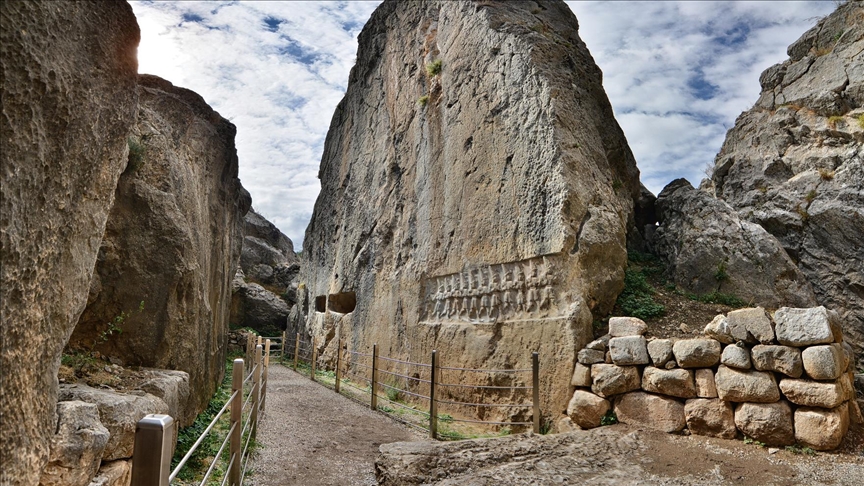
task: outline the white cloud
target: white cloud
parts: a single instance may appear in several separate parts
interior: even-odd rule
[[[253,206],[300,246],[320,186],[317,175],[324,140],[334,109],[344,93],[357,50],[356,36],[379,2],[342,1],[338,2],[142,2],[131,2],[142,31],[139,72],[159,75],[177,85],[192,89],[238,127],[237,141],[241,181],[253,196]],[[580,20],[580,34],[604,73],[604,84],[619,121],[636,156],[645,184],[656,193],[672,178],[685,177],[698,185],[704,167],[711,162],[737,114],[753,105],[759,93],[758,76],[763,69],[785,58],[785,48],[815,22],[815,18],[834,9],[829,2],[579,2],[567,2]]]

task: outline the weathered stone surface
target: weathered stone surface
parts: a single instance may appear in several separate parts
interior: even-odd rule
[[[715,382],[714,373],[712,369],[695,369],[695,381],[697,396],[701,398],[716,398],[718,395]]]
[[[830,410],[819,408],[802,407],[795,410],[794,416],[795,438],[799,443],[806,445],[816,450],[832,450],[839,446],[849,427],[850,420],[847,403]]]
[[[733,330],[733,335],[740,334],[740,330],[744,329],[745,339],[737,339],[749,342],[759,342],[763,344],[770,344],[775,338],[773,327],[769,317],[762,307],[731,310],[726,316],[729,327]]]
[[[731,206],[713,197],[707,192],[695,188],[685,179],[678,179],[669,183],[657,197],[656,207],[659,224],[651,240],[653,249],[668,262],[669,272],[677,285],[693,293],[705,294],[717,291],[751,298],[760,305],[772,307],[790,303],[801,306],[815,305],[815,297],[805,277],[775,238],[759,225],[742,219]]]
[[[578,361],[581,364],[589,366],[596,363],[603,363],[605,360],[606,352],[592,349],[582,349],[577,353]]]
[[[791,346],[771,345],[756,345],[751,350],[751,357],[755,369],[762,371],[774,371],[779,372],[791,377],[796,378],[801,376],[804,369],[800,350]]]
[[[741,369],[751,369],[751,360],[750,353],[746,347],[735,345],[728,345],[723,350],[721,357],[721,363],[729,367]]]
[[[592,383],[591,374],[591,366],[586,366],[580,363],[577,363],[574,368],[574,372],[571,379],[571,385],[578,387],[590,387]]]
[[[104,463],[100,468],[97,474],[90,483],[89,486],[129,486],[131,483],[131,461],[121,460]]]
[[[163,400],[168,407],[168,414],[171,415],[178,427],[185,427],[191,425],[197,416],[188,403],[190,395],[188,373],[181,371],[149,369],[141,371],[149,374],[153,377],[143,383],[137,388]]]
[[[498,2],[492,7],[476,3],[436,0],[425,2],[383,2],[360,33],[356,64],[327,134],[320,169],[321,191],[305,236],[300,281],[307,285],[311,298],[305,311],[307,328],[322,342],[335,336],[336,326],[358,346],[378,345],[416,362],[434,349],[468,367],[531,366],[529,349],[539,351],[547,368],[540,381],[545,409],[562,410],[570,398],[569,382],[573,368],[573,352],[591,339],[592,316],[609,312],[623,286],[627,230],[640,189],[635,162],[602,88],[602,75],[579,37],[577,20],[564,2],[541,2],[542,8],[523,2]],[[354,312],[339,315],[312,306],[319,298],[351,292],[357,297]],[[545,27],[542,34],[527,27],[539,23]]]
[[[609,333],[611,337],[642,336],[647,332],[647,324],[640,319],[633,317],[611,317],[609,320]]]
[[[647,393],[639,391],[635,391],[618,396],[614,402],[614,411],[620,423],[636,424],[670,433],[682,430],[686,425],[684,409],[684,404],[672,398]]]
[[[864,113],[864,75],[860,55],[864,40],[864,25],[861,21],[863,7],[860,2],[848,2],[823,19],[789,48],[789,59],[766,70],[762,78],[762,93],[755,107],[739,116],[716,159],[710,185],[717,196],[735,208],[743,218],[760,225],[777,238],[810,282],[820,304],[839,312],[846,336],[860,352],[864,343],[864,305],[858,282],[864,281],[864,267],[851,262],[860,262],[860,242],[864,240],[864,201],[861,196],[861,181],[864,176],[864,159],[861,155],[861,130],[855,118]]]
[[[87,485],[99,469],[100,462],[109,439],[109,431],[101,423],[96,405],[79,401],[58,402],[57,407],[58,421],[55,434],[51,442],[49,460],[43,471],[38,484],[48,486],[70,486]]]
[[[612,337],[608,334],[604,336],[589,343],[584,348],[588,349],[601,351],[605,353],[607,350],[609,341]]]
[[[841,380],[829,382],[817,382],[804,379],[787,379],[781,379],[779,386],[783,394],[789,401],[798,405],[813,407],[834,408],[854,396],[842,382]]]
[[[110,433],[110,437],[104,450],[103,461],[128,458],[132,456],[136,426],[137,422],[147,414],[167,414],[169,410],[165,402],[154,396],[144,392],[121,393],[92,388],[84,385],[61,385],[59,396],[60,401],[69,401],[76,400],[95,404],[98,408],[100,420]]]
[[[87,349],[92,346],[105,356],[121,358],[125,364],[184,370],[190,375],[191,407],[195,414],[203,410],[224,373],[232,277],[237,267],[243,235],[243,217],[251,201],[237,178],[238,164],[234,141],[236,127],[210,108],[199,95],[154,76],[144,75],[139,77],[140,109],[134,136],[142,148],[141,158],[122,173],[97,262],[89,300],[70,340],[69,347]],[[108,324],[121,316],[121,333],[104,340],[99,338]]]
[[[784,307],[777,310],[774,315],[776,326],[775,330],[777,339],[781,344],[800,347],[833,342],[834,337],[829,320],[829,313],[823,306],[812,308],[792,308]]]
[[[669,339],[654,339],[656,340],[649,341],[647,345],[648,354],[651,359],[652,364],[657,367],[664,367],[669,361],[674,359],[673,350],[673,342]]]
[[[837,344],[832,345],[812,346],[805,349],[801,352],[801,356],[804,369],[809,377],[818,380],[833,380],[838,378],[844,373],[848,363],[844,352],[841,346]]]
[[[124,2],[57,1],[49,2],[2,2],[0,78],[2,82],[0,173],[0,311],[3,320],[0,326],[0,374],[4,391],[0,406],[0,457],[4,478],[12,484],[36,484],[49,456],[49,446],[56,427],[57,376],[62,350],[87,300],[89,284],[118,179],[127,161],[127,140],[137,112],[137,49],[140,33],[131,7]]]
[[[591,366],[592,387],[592,391],[596,394],[602,397],[607,397],[639,389],[641,385],[640,377],[638,368],[634,366],[627,366],[623,367],[612,364],[596,364]]]
[[[746,370],[739,370],[721,365],[715,375],[715,383],[719,398],[726,401],[737,402],[749,402],[766,403],[777,402],[780,398],[779,389],[773,374],[769,372]]]
[[[240,258],[240,266],[246,276],[255,282],[267,286],[276,293],[284,293],[291,285],[299,270],[298,260],[294,251],[293,242],[272,223],[251,208],[244,217],[244,237],[242,250]]]
[[[732,336],[732,332],[724,315],[718,314],[710,323],[705,326],[704,333],[705,335],[722,343],[727,344],[735,344],[737,340],[736,338]]]
[[[286,302],[277,295],[258,284],[245,282],[242,271],[238,270],[232,282],[232,292],[230,322],[235,327],[249,327],[258,331],[260,335],[270,336],[279,335],[286,327],[290,308]]]
[[[784,446],[794,444],[796,440],[791,407],[784,400],[774,403],[740,403],[735,410],[735,425],[744,435],[771,446]]]
[[[856,367],[856,362],[854,350],[848,342],[844,341],[841,345],[846,356],[847,366],[845,372],[855,371]]]
[[[685,339],[676,341],[673,346],[673,352],[676,360],[679,366],[685,368],[696,368],[711,367],[719,363],[722,350],[721,344],[717,340],[706,338],[697,338],[695,339]]]
[[[582,390],[576,390],[567,407],[567,414],[573,422],[584,429],[588,429],[600,426],[602,417],[610,410],[610,405],[609,401],[593,393]]]
[[[643,371],[641,388],[645,391],[681,398],[695,398],[697,394],[694,379],[694,375],[693,370],[680,369],[666,370],[653,367],[646,367]]]
[[[698,398],[687,400],[685,404],[685,417],[688,428],[692,434],[709,436],[727,439],[734,439],[737,434],[734,418],[734,410],[732,404],[723,400]]]
[[[621,366],[649,364],[650,360],[648,355],[646,339],[642,336],[629,336],[625,337],[615,337],[609,340],[609,351],[613,363]]]

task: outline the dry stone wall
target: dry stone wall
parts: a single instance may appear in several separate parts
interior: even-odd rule
[[[862,420],[854,389],[854,352],[844,339],[839,315],[822,307],[808,308],[783,307],[771,315],[761,308],[740,309],[717,317],[705,327],[705,337],[679,340],[661,339],[645,340],[647,326],[637,318],[613,317],[609,323],[609,335],[591,343],[579,352],[571,383],[576,389],[566,410],[570,419],[581,428],[599,427],[609,411],[613,411],[620,422],[641,425],[671,433],[688,429],[689,433],[731,439],[741,435],[772,446],[785,446],[797,443],[818,450],[832,450],[842,442],[852,420]]]

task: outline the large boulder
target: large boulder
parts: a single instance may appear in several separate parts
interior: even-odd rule
[[[738,429],[746,436],[771,446],[786,446],[795,443],[795,428],[793,421],[792,409],[786,401],[779,401],[774,403],[741,403],[735,408],[734,420]]]
[[[240,260],[240,267],[246,276],[254,282],[264,285],[270,290],[279,295],[284,295],[288,289],[296,285],[294,281],[299,271],[299,265],[297,257],[294,251],[293,242],[272,223],[251,208],[244,218],[245,235]]]
[[[458,2],[434,0],[423,2],[384,1],[365,24],[345,96],[336,109],[325,143],[320,170],[321,189],[304,241],[300,279],[310,293],[305,326],[322,341],[336,335],[335,328],[359,348],[376,343],[390,354],[425,362],[433,348],[451,365],[473,368],[530,367],[531,351],[539,351],[544,367],[540,385],[544,410],[562,410],[570,399],[569,380],[574,364],[573,350],[582,348],[591,338],[592,317],[608,314],[623,286],[627,230],[634,225],[633,201],[640,196],[638,169],[602,87],[602,74],[578,34],[578,22],[563,1],[511,2]]]
[[[200,96],[154,76],[142,75],[139,80],[140,110],[134,137],[139,147],[139,157],[121,176],[91,285],[91,295],[68,346],[73,348],[95,349],[105,356],[119,358],[124,364],[176,369],[189,373],[193,414],[203,410],[224,375],[231,286],[239,257],[243,233],[243,217],[251,202],[237,177],[238,163],[234,143],[235,127],[208,106]],[[106,334],[117,327],[121,333]]]
[[[286,329],[287,321],[290,312],[290,308],[286,302],[277,295],[258,284],[244,281],[242,271],[238,269],[238,274],[234,279],[232,286],[233,290],[231,303],[230,322],[235,327],[248,327],[258,331],[259,335],[270,336],[276,336]]]
[[[687,400],[685,404],[685,417],[688,429],[694,434],[730,439],[734,439],[738,435],[734,419],[734,410],[731,403],[717,399],[709,399],[699,398]]]
[[[777,402],[780,398],[780,392],[774,375],[769,372],[736,369],[721,365],[715,375],[715,383],[719,398],[725,401],[766,403]]]
[[[754,107],[737,118],[716,158],[711,178],[703,186],[736,211],[741,219],[759,225],[777,238],[789,256],[809,281],[819,303],[840,312],[846,335],[860,354],[864,348],[864,268],[861,264],[861,243],[864,239],[864,193],[861,182],[864,178],[864,129],[857,120],[864,114],[864,64],[860,55],[864,47],[864,5],[859,0],[842,4],[788,48],[789,59],[766,70],[760,78],[762,92]]]
[[[49,456],[49,444],[56,427],[57,377],[61,353],[87,301],[90,280],[118,180],[127,162],[127,139],[137,116],[137,49],[140,33],[131,7],[125,2],[90,1],[0,2],[0,29],[2,97],[0,104],[0,167],[0,316],[0,340],[3,350],[0,356],[3,396],[0,405],[0,459],[4,480],[12,484],[36,484]]]
[[[567,414],[573,422],[583,429],[588,429],[600,426],[604,416],[611,408],[609,401],[590,392],[582,390],[576,390],[573,395],[567,407]]]
[[[848,431],[850,420],[848,407],[846,403],[835,408],[828,410],[820,408],[801,407],[795,410],[794,416],[795,438],[801,443],[817,450],[830,450],[839,446]]]
[[[759,225],[741,218],[731,206],[694,187],[685,179],[678,179],[668,184],[658,196],[656,204],[659,224],[651,241],[654,251],[667,260],[671,277],[678,286],[696,294],[719,292],[745,297],[760,305],[771,307],[787,304],[806,306],[815,304],[815,297],[808,281],[776,239]]]
[[[49,461],[42,472],[39,484],[46,486],[86,486],[96,474],[109,439],[109,430],[102,425],[96,404],[79,401],[66,401],[57,404],[58,420],[54,437],[51,442]]]
[[[140,384],[137,388],[161,399],[168,405],[168,414],[171,415],[178,427],[185,427],[191,425],[197,417],[195,410],[190,407],[188,402],[190,394],[188,373],[182,371],[168,370],[147,369],[140,372],[151,376],[147,380]]]
[[[614,404],[614,411],[618,420],[622,423],[640,425],[669,433],[681,431],[686,425],[684,404],[672,398],[647,393],[639,391],[633,391],[616,398]]]

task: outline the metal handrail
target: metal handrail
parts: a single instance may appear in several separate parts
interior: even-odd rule
[[[232,434],[235,429],[237,424],[235,422],[231,427],[228,433],[223,441],[210,466],[198,486],[204,486],[204,485],[218,462],[220,457]]]
[[[457,422],[474,423],[486,424],[495,425],[532,425],[532,422],[498,422],[478,420],[460,419],[453,418],[448,420],[449,421]]]
[[[430,397],[422,395],[405,390],[378,381],[377,384],[382,385],[390,389],[396,390],[402,393],[406,393],[406,394],[414,396],[427,400],[429,400]],[[441,401],[436,399],[436,401]]]
[[[446,367],[440,366],[439,369],[444,370],[462,371],[475,372],[496,373],[500,373],[502,372],[506,373],[529,372],[534,371],[531,369],[493,369],[489,370],[481,369],[461,368],[453,367]]]
[[[227,468],[226,466],[226,471],[230,471],[234,463],[236,457],[236,453],[231,455],[231,459],[229,462]],[[223,477],[222,484],[221,482],[220,486],[225,486],[225,485],[228,480],[230,476],[231,475],[226,473]]]
[[[425,367],[431,367],[431,365],[429,364],[419,363],[401,360],[398,359],[381,356],[379,354],[378,359],[406,364],[411,365]]]
[[[379,369],[378,371],[384,373],[396,376],[403,378],[421,382],[426,383],[431,383],[431,380],[427,380],[404,375],[386,370]]]
[[[532,389],[532,386],[502,386],[480,385],[449,384],[447,383],[437,383],[438,386],[451,387],[468,388],[491,389],[502,389],[525,390]]]
[[[368,357],[369,357],[373,356],[370,354],[358,352],[356,351],[348,350],[346,351],[352,354]]]
[[[169,483],[175,479],[179,472],[200,445],[222,415],[227,409],[231,402],[239,391],[237,389],[229,398],[205,430],[181,460],[169,476]]]
[[[427,417],[429,417],[430,414],[427,412],[413,408],[385,397],[378,397],[389,402],[395,405],[399,406],[403,408]]]
[[[526,407],[530,407],[534,404],[499,404],[477,403],[459,402],[440,399],[435,399],[439,403],[450,404],[454,405],[465,406],[488,407],[503,407],[507,408]]]

